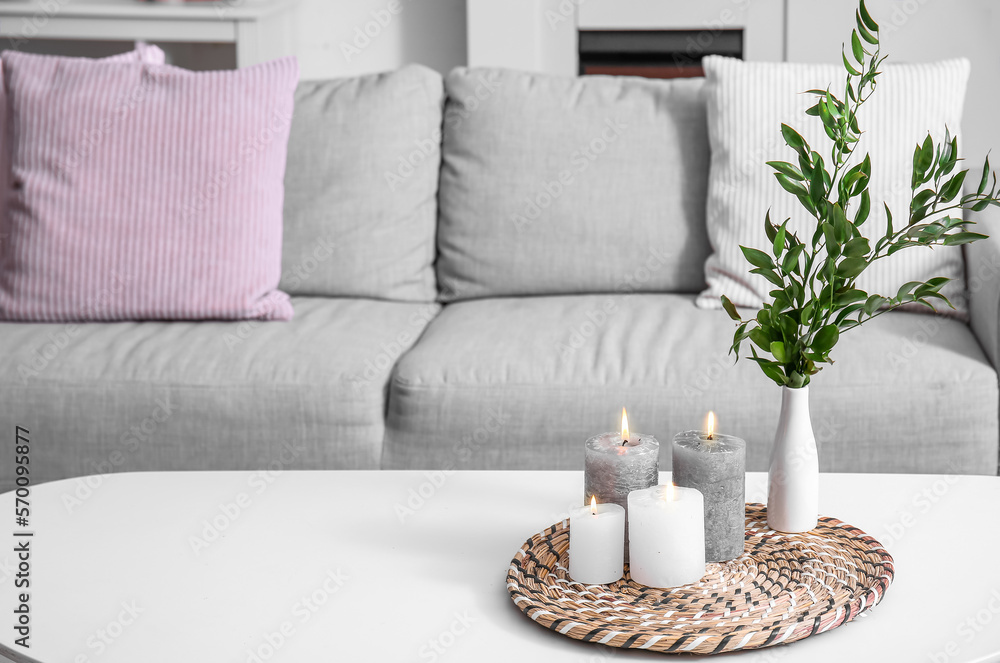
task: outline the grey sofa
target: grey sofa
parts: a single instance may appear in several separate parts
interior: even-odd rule
[[[749,361],[734,364],[727,352],[734,328],[724,312],[695,308],[695,295],[704,285],[703,262],[709,253],[704,210],[710,154],[701,79],[660,82],[622,78],[558,78],[495,70],[456,70],[444,79],[428,69],[413,66],[382,75],[299,85],[287,165],[283,289],[292,294],[296,317],[290,322],[85,322],[70,325],[0,324],[0,428],[11,441],[15,425],[30,430],[34,481],[127,470],[348,468],[489,469],[581,468],[584,439],[614,427],[622,404],[628,407],[634,428],[668,442],[674,432],[699,426],[710,408],[719,415],[722,430],[747,438],[749,469],[765,469],[781,395]],[[1000,240],[990,239],[967,250],[971,320],[892,312],[845,336],[834,355],[838,363],[815,378],[810,407],[824,471],[997,473]],[[12,487],[13,462],[0,462],[0,490]]]

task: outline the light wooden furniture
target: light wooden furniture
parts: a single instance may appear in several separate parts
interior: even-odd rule
[[[510,602],[504,583],[513,552],[531,535],[558,520],[581,493],[582,472],[269,472],[139,473],[66,480],[32,489],[32,649],[12,645],[14,496],[0,495],[3,526],[0,572],[0,658],[21,662],[175,663],[179,661],[538,661],[567,662],[615,660],[645,653],[619,652],[565,638],[530,621]],[[726,659],[756,662],[928,661],[978,663],[1000,660],[1000,509],[1000,478],[911,475],[823,475],[820,510],[879,537],[895,558],[896,580],[872,614],[836,630],[776,649],[726,655]],[[748,475],[748,500],[764,500],[765,474]]]
[[[144,2],[140,0],[6,0],[0,3],[0,36],[4,48],[18,48],[19,44],[31,39],[174,42],[185,43],[227,43],[235,45],[237,67],[243,67],[293,53],[293,17],[291,11],[297,0],[223,0],[207,2],[177,4]]]

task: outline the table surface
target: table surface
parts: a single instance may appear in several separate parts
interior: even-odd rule
[[[613,650],[568,639],[534,624],[510,602],[504,581],[512,555],[530,535],[560,520],[582,490],[582,472],[266,472],[135,473],[67,480],[34,487],[31,494],[31,649],[15,646],[11,617],[14,604],[14,495],[0,495],[4,545],[0,559],[0,659],[54,663],[174,663],[185,660],[247,663],[349,660],[604,661],[609,658],[663,658],[651,652]],[[758,663],[872,661],[975,663],[1000,659],[1000,478],[914,475],[821,475],[821,512],[860,527],[880,540],[895,557],[896,578],[881,604],[868,615],[833,631],[778,648],[722,655]],[[748,501],[764,501],[766,475],[750,473],[747,486]]]

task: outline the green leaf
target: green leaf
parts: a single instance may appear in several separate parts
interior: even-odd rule
[[[840,329],[842,329],[845,322],[849,317],[863,309],[863,304],[855,303],[842,309],[839,313],[835,321],[836,326]],[[852,320],[850,326],[855,326]]]
[[[865,61],[865,52],[863,48],[857,31],[852,31],[852,48],[853,54],[857,62],[863,65]]]
[[[878,45],[878,40],[871,32],[862,20],[860,13],[856,13],[856,21],[860,35],[867,42],[872,45]]]
[[[911,291],[922,284],[922,282],[916,281],[912,281],[904,284],[897,292],[895,299],[898,301],[903,301],[910,296]]]
[[[914,195],[911,201],[910,207],[911,213],[930,202],[936,195],[936,192],[929,188],[927,188]]]
[[[866,179],[866,175],[858,170],[857,171],[849,172],[843,177],[843,184],[846,190],[850,190],[857,182]]]
[[[772,269],[760,267],[750,270],[751,274],[761,275],[770,282],[780,288],[784,288],[784,283],[778,274]]]
[[[922,175],[926,173],[934,158],[934,148],[933,141],[929,133],[923,143],[915,153],[913,167],[915,172],[919,172]]]
[[[905,241],[892,245],[888,250],[886,255],[891,256],[899,251],[913,246],[918,246],[920,243],[913,241]]]
[[[770,209],[766,212],[765,221],[765,233],[768,239],[772,243],[776,235],[776,227],[772,223],[770,219]]]
[[[721,297],[722,304],[724,309],[734,321],[741,321],[741,317],[736,310],[736,309],[732,302],[724,294]]]
[[[890,238],[894,235],[893,224],[893,219],[891,211],[888,206],[887,203],[883,203],[886,214],[887,220],[887,228],[885,236],[886,238]]]
[[[867,9],[863,0],[860,1],[859,14],[861,19],[865,27],[873,33],[877,33],[879,29],[877,23],[872,18]]]
[[[817,214],[817,210],[815,206],[808,196],[809,195],[799,195],[798,200],[809,213],[815,216]]]
[[[756,249],[740,246],[740,248],[748,262],[749,262],[756,267],[760,267],[773,269],[774,265],[770,257],[765,253]]]
[[[814,351],[819,353],[825,355],[835,346],[839,339],[839,328],[834,324],[828,324],[819,330],[814,337],[811,346]]]
[[[783,338],[792,343],[798,338],[798,325],[794,318],[789,314],[784,314],[779,317],[779,324]]]
[[[866,315],[870,316],[879,308],[889,301],[885,298],[878,295],[871,295],[864,304],[864,311]]]
[[[805,245],[801,244],[797,244],[790,249],[786,254],[780,267],[785,274],[798,273],[798,270],[800,258],[805,249]]]
[[[826,191],[824,177],[825,172],[822,168],[817,167],[812,176],[809,186],[808,195],[812,202],[818,207],[826,198]]]
[[[781,124],[781,132],[786,143],[801,155],[808,157],[809,151],[808,146],[800,134],[786,124]]]
[[[806,303],[801,312],[800,317],[802,324],[808,325],[809,321],[811,320],[814,308],[814,303],[811,299],[810,301]]]
[[[833,227],[830,223],[824,223],[821,225],[826,241],[826,248],[828,255],[832,258],[840,257],[840,246],[835,234]]]
[[[839,203],[834,203],[831,208],[831,219],[838,243],[842,244],[850,238],[849,223],[844,212]]]
[[[840,100],[827,89],[825,95],[825,100],[828,110],[833,117],[839,120],[843,117],[845,108]]]
[[[785,352],[785,347],[783,343],[779,341],[775,341],[770,344],[770,351],[777,361],[777,362],[782,364],[786,363],[787,359]]]
[[[965,244],[988,238],[988,236],[982,234],[970,232],[962,232],[946,236],[943,242],[945,246],[951,246]]]
[[[773,241],[772,248],[773,253],[776,258],[780,256],[785,247],[786,233],[786,224],[782,224],[777,233]]]
[[[775,173],[775,176],[782,188],[796,196],[809,196],[809,191],[801,183],[793,181],[786,176],[780,173]]]
[[[987,156],[984,163],[983,172],[979,186],[977,190],[977,195],[982,195],[988,183],[989,179],[990,172],[989,157]]]
[[[769,295],[773,298],[771,305],[771,311],[776,314],[789,308],[791,304],[790,300],[783,290],[772,290]]]
[[[834,302],[834,308],[843,308],[860,301],[866,300],[868,296],[866,292],[858,289],[851,289],[835,297]]]
[[[766,163],[777,171],[794,180],[803,181],[806,179],[801,170],[792,164],[781,161],[771,161]]]
[[[737,330],[734,336],[734,341],[730,349],[730,354],[736,353],[735,354],[738,361],[740,350],[742,343],[747,337],[747,335],[745,331],[749,323],[743,323]]]
[[[846,258],[836,267],[836,275],[843,278],[848,279],[856,278],[859,275],[868,267],[868,261],[863,258]]]
[[[850,63],[846,55],[846,51],[842,50],[842,58],[844,66],[850,74],[856,76],[860,76],[861,72],[854,68]]]
[[[765,333],[761,327],[756,327],[750,330],[749,335],[750,340],[764,351],[770,352],[770,339],[767,333]]]
[[[910,213],[909,224],[917,224],[926,218],[931,209],[931,205],[928,204],[920,207]]]
[[[861,164],[861,171],[870,178],[871,174],[871,162],[870,155],[866,154],[864,159]]]
[[[855,217],[854,224],[855,226],[860,227],[867,219],[870,213],[871,201],[869,192],[866,188],[861,194],[861,199],[857,213]]]
[[[955,198],[962,190],[963,184],[968,172],[967,170],[963,170],[948,181],[943,188],[941,192],[941,202],[949,202]]]
[[[776,364],[770,363],[765,363],[761,362],[759,364],[765,375],[774,381],[780,386],[787,386],[788,381],[784,374],[780,370]]]
[[[920,298],[939,294],[940,289],[951,279],[949,279],[942,277],[936,277],[918,286],[913,294],[915,297]]]
[[[843,248],[843,255],[847,257],[856,258],[866,256],[870,251],[870,246],[868,240],[863,237],[858,237],[850,240]]]
[[[829,256],[820,272],[821,280],[829,283],[833,278],[836,266],[836,262],[834,258],[830,257]]]
[[[833,140],[837,140],[837,137],[834,131],[837,127],[837,122],[832,115],[826,101],[821,99],[817,104],[819,112],[819,117],[827,129],[827,133]]]

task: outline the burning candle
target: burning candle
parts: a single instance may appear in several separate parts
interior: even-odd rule
[[[570,510],[569,574],[572,579],[583,584],[607,584],[619,580],[623,574],[623,545],[626,521],[625,510],[619,505],[606,503],[598,504],[593,496],[590,505]]]
[[[626,411],[623,406],[622,412],[621,431],[604,433],[587,440],[585,450],[585,472],[584,505],[594,496],[600,504],[612,503],[621,506],[627,513],[629,492],[654,486],[658,483],[659,467],[659,443],[653,436],[630,432]],[[629,559],[627,534],[628,528],[626,519],[626,535],[624,543],[625,561]]]
[[[745,441],[739,438],[718,433],[714,413],[709,412],[704,431],[688,431],[675,435],[672,446],[673,481],[676,485],[698,489],[704,497],[705,537],[705,559],[710,562],[728,561],[741,555],[744,549],[745,531]]]
[[[632,580],[643,585],[660,588],[675,587],[699,581],[705,574],[704,502],[700,492],[692,488],[677,487],[667,484],[632,492],[628,498],[629,505],[630,573]]]

